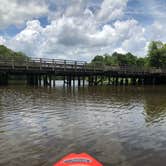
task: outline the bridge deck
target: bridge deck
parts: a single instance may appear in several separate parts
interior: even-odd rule
[[[60,60],[62,59],[41,59],[33,58],[35,59],[30,59],[18,61],[14,60],[0,60],[0,72],[7,72],[12,74],[16,74],[21,73],[19,74],[26,73],[32,73],[30,74],[37,73],[55,73],[61,75],[63,75],[67,73],[74,74],[84,74],[86,75],[91,74],[96,75],[100,74],[107,75],[111,75],[109,74],[115,75],[115,74],[120,76],[121,75],[125,76],[132,75],[161,75],[166,76],[166,71],[165,69],[147,68],[143,68],[124,66],[114,66],[94,65],[90,65],[84,61]]]

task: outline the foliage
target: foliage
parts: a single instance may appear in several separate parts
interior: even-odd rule
[[[22,61],[26,59],[29,59],[29,57],[25,55],[25,54],[21,52],[17,52],[13,51],[5,46],[4,45],[0,45],[0,60],[4,59],[3,60],[13,59],[18,61]]]
[[[148,51],[148,60],[149,66],[160,68],[162,68],[166,67],[166,44],[161,43],[163,42],[157,41],[153,41],[149,44]]]
[[[165,68],[166,68],[166,44],[163,43],[159,41],[152,41],[149,45],[148,49],[148,53],[147,56],[143,57],[138,57],[129,52],[125,54],[123,54],[115,52],[111,55],[108,54],[100,55],[95,56],[91,63],[94,64],[110,65],[127,66],[147,67]]]
[[[131,53],[123,54],[115,52],[111,55],[107,54],[102,55],[104,56],[99,56],[99,55],[95,57],[92,61],[92,63],[96,63],[95,64],[99,63],[107,65],[117,65],[122,66],[129,65],[131,65],[129,66],[138,64],[142,65],[143,62],[140,60],[138,61],[139,58],[138,58],[132,54]]]

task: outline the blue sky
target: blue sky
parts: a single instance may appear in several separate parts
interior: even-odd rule
[[[0,0],[0,43],[5,45],[12,49],[25,52],[27,55],[35,57],[60,58],[67,59],[86,60],[90,60],[97,54],[111,53],[117,51],[122,53],[131,52],[138,56],[145,56],[149,42],[153,40],[159,40],[166,43],[166,25],[165,21],[166,17],[165,10],[166,12],[166,0],[88,0],[20,0]]]

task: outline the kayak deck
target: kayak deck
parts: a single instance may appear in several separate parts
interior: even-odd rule
[[[54,166],[103,166],[102,164],[91,156],[85,153],[78,154],[74,153],[72,153],[64,157],[58,162],[53,165]]]

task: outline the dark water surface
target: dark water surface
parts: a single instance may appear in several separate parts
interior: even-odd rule
[[[0,87],[0,166],[49,166],[63,156],[71,152],[86,152],[92,155],[99,160],[106,166],[120,166],[166,166],[166,87],[162,86],[152,87],[89,87],[72,89],[68,88],[58,87],[54,89],[40,88],[33,88],[21,86]]]

